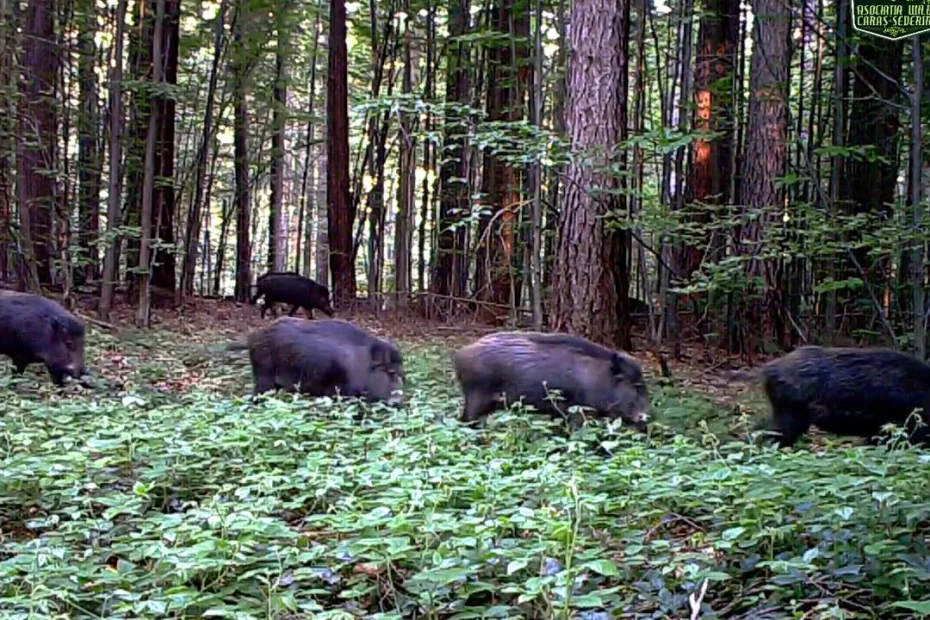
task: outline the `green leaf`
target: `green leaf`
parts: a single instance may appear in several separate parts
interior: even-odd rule
[[[584,608],[594,608],[603,607],[605,603],[604,599],[596,594],[588,594],[574,597],[571,599],[573,607]]]
[[[586,568],[604,576],[615,576],[619,575],[619,570],[614,562],[606,559],[599,560],[595,560],[586,562],[582,565],[582,568]]]
[[[529,564],[525,561],[519,560],[513,560],[508,563],[506,569],[506,574],[509,576],[524,569]]]
[[[722,531],[721,537],[725,540],[729,541],[734,540],[740,537],[747,529],[743,527],[735,527]]]
[[[923,616],[930,616],[930,600],[924,601],[912,601],[901,601],[893,603],[892,607],[907,609]]]

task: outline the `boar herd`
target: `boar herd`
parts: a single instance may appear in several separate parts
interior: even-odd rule
[[[558,333],[511,331],[492,333],[456,350],[451,359],[455,376],[464,398],[463,423],[476,424],[495,411],[518,401],[552,417],[568,419],[576,407],[645,432],[650,414],[650,400],[641,364],[629,354],[604,347],[580,337]],[[763,424],[781,447],[791,447],[813,426],[830,433],[865,438],[874,442],[885,423],[903,424],[912,443],[930,444],[930,366],[918,359],[892,350],[806,346],[749,371],[730,372],[729,381],[760,382],[771,404],[771,419]],[[310,319],[315,308],[333,317],[328,288],[292,272],[276,272],[260,277],[252,304],[264,296],[263,312],[277,302],[291,306],[290,313],[250,333],[245,341],[226,344],[227,351],[249,351],[255,395],[278,389],[313,396],[346,396],[400,407],[404,401],[404,359],[397,345],[347,321],[337,319],[309,320],[294,317],[297,308],[304,308]],[[0,291],[0,354],[10,358],[18,375],[33,363],[45,365],[54,383],[63,386],[66,376],[84,382],[84,323],[60,305],[44,297],[11,291]]]

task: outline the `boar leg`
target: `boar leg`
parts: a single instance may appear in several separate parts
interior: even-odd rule
[[[66,374],[68,374],[67,370],[61,365],[57,363],[48,363],[46,367],[54,384],[58,386],[64,386],[64,378]]]
[[[28,366],[31,362],[30,358],[18,357],[13,357],[12,359],[16,375],[17,374],[23,374]]]
[[[811,425],[811,417],[807,406],[803,404],[776,401],[771,404],[773,409],[772,422],[772,430],[781,435],[774,440],[783,448],[793,446],[809,429]]]
[[[255,374],[254,381],[253,395],[257,395],[276,388],[274,376],[272,374],[264,373]]]
[[[462,421],[468,425],[485,417],[495,410],[497,405],[497,398],[493,395],[483,391],[478,390],[474,390],[466,393],[465,400],[465,406]]]

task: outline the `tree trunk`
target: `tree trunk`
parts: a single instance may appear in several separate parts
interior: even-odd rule
[[[635,41],[636,52],[635,69],[636,82],[633,98],[633,112],[631,124],[634,135],[641,135],[645,133],[646,106],[646,84],[649,79],[646,54],[647,49],[646,38],[646,25],[650,18],[648,1],[638,0],[636,4],[637,19]],[[648,304],[649,334],[653,346],[658,346],[660,342],[658,323],[653,321],[651,279],[646,260],[646,251],[642,243],[636,247],[637,274],[640,298]],[[645,165],[643,148],[637,143],[632,150],[632,161],[631,190],[628,203],[630,215],[634,218],[642,211],[645,182]]]
[[[315,256],[316,270],[316,281],[325,286],[331,287],[329,262],[330,258],[329,243],[329,233],[328,184],[325,180],[328,168],[328,158],[327,149],[321,149],[317,164],[317,177],[320,181],[317,186],[316,206],[317,204],[316,223]]]
[[[755,217],[742,231],[742,254],[752,258],[747,263],[747,276],[764,281],[763,291],[751,285],[742,319],[745,329],[763,329],[762,337],[770,336],[780,345],[784,345],[785,328],[782,313],[784,303],[780,287],[780,264],[760,257],[765,239],[763,228],[778,226],[785,206],[783,190],[777,186],[777,180],[784,175],[787,163],[788,112],[786,94],[790,56],[789,39],[789,18],[786,5],[776,0],[756,0],[754,7],[755,18],[751,64],[749,114],[744,161],[744,177],[741,202]]]
[[[273,88],[273,123],[271,165],[271,182],[269,223],[268,264],[268,271],[283,271],[286,266],[283,202],[284,180],[284,142],[286,127],[286,89],[285,54],[287,33],[285,26],[284,3],[278,3],[274,12],[277,22],[277,42],[275,58],[275,80]]]
[[[149,234],[161,244],[171,246],[174,242],[174,224],[176,197],[174,192],[175,122],[176,103],[174,97],[160,91],[139,90],[133,96],[132,139],[128,148],[127,161],[128,190],[126,200],[126,224],[139,227],[143,199],[144,167],[143,162],[147,145],[149,118],[156,115],[155,179],[154,186],[152,230]],[[160,45],[162,57],[154,56],[154,20],[152,3],[136,4],[136,27],[132,29],[130,59],[135,81],[152,81],[156,63],[167,84],[176,85],[179,51],[180,0],[168,0]],[[153,260],[151,279],[153,285],[168,291],[175,291],[175,255],[173,251],[161,252],[154,248],[156,256]],[[130,239],[127,249],[127,263],[130,268],[141,266],[138,241]]]
[[[213,283],[212,292],[213,296],[219,296],[221,288],[221,281],[223,269],[225,265],[225,259],[228,235],[231,221],[231,216],[230,201],[224,199],[222,203],[221,214],[222,218],[219,241],[218,242],[216,256],[216,266]]]
[[[542,287],[546,295],[551,289],[556,253],[556,245],[558,233],[558,212],[561,206],[561,176],[564,172],[564,166],[555,166],[550,169],[548,184],[549,190],[548,195],[550,210],[545,214],[544,231],[544,253]],[[565,108],[567,93],[567,35],[566,0],[559,0],[556,15],[556,25],[559,34],[558,43],[558,50],[555,57],[555,66],[564,68],[560,77],[554,82],[552,99],[552,116],[553,130],[556,135],[565,136]]]
[[[201,296],[207,295],[207,290],[206,285],[211,280],[212,270],[212,255],[211,230],[212,220],[209,208],[205,213],[203,244],[203,250],[200,255],[201,262],[199,284],[197,288]]]
[[[877,226],[881,226],[893,216],[892,209],[900,166],[898,149],[899,117],[903,48],[903,41],[890,41],[873,36],[864,36],[859,39],[857,54],[853,58],[853,96],[850,117],[848,145],[852,149],[868,147],[885,161],[867,161],[860,157],[852,158],[846,162],[842,198],[846,213],[850,215],[866,214],[878,220]],[[867,286],[878,287],[877,293],[881,291],[890,277],[890,265],[883,259],[875,260],[870,254],[868,247],[858,247],[853,250],[858,266],[847,261],[846,275],[857,278],[865,277]],[[859,315],[849,322],[851,329],[867,328],[872,318]],[[847,243],[854,245],[863,237],[857,229]],[[861,291],[852,291],[854,298],[862,296]]]
[[[117,259],[120,239],[112,233],[120,226],[121,213],[120,209],[122,144],[123,121],[122,92],[124,27],[127,8],[127,0],[119,0],[117,11],[114,61],[110,78],[109,101],[110,118],[109,141],[109,164],[107,226],[109,242],[106,246],[98,316],[101,320],[108,321],[117,277]]]
[[[625,350],[632,350],[632,340],[629,293],[632,265],[632,237],[629,229],[621,228],[610,233],[611,241],[615,246],[614,252],[618,259],[612,265],[616,290],[616,304],[614,318],[616,329],[614,340],[617,346]],[[619,98],[621,104],[617,112],[618,118],[619,140],[622,145],[628,138],[628,114],[627,105],[629,98],[629,72],[624,70],[621,74],[621,82]],[[619,52],[622,66],[627,67],[629,60],[629,51],[631,4],[630,0],[622,0],[620,12],[621,27]],[[614,213],[628,213],[625,195],[629,189],[625,175],[619,178],[620,195],[614,199]],[[627,155],[625,147],[620,146],[619,161],[621,171],[627,169]]]
[[[73,239],[71,217],[72,161],[68,155],[71,136],[72,114],[72,105],[59,105],[58,116],[58,125],[52,159],[55,163],[53,171],[55,197],[53,203],[52,236],[53,263],[52,276],[57,289],[61,291],[63,303],[70,309],[72,303],[71,294],[74,281],[74,267],[69,248],[80,240]],[[58,74],[55,95],[57,100],[66,93],[71,95],[74,71],[71,61],[75,51],[69,29],[58,27],[56,45],[58,52]],[[63,0],[57,4],[56,23],[64,25],[75,22],[74,0]]]
[[[368,132],[369,136],[368,151],[369,174],[373,181],[372,189],[368,194],[367,200],[369,213],[368,260],[368,290],[369,300],[374,308],[378,308],[382,288],[384,253],[385,195],[385,172],[387,129],[387,115],[382,120],[382,114],[377,110],[370,112]],[[385,81],[385,70],[387,59],[390,52],[392,67],[396,56],[393,27],[394,8],[392,4],[384,22],[384,31],[379,40],[378,31],[379,27],[377,5],[373,0],[370,4],[372,40],[372,69],[373,77],[371,89],[371,98],[376,101],[381,95],[381,88]],[[391,69],[387,77],[387,95],[391,95],[393,82]],[[358,243],[354,242],[353,247],[357,249]],[[360,233],[364,222],[360,222]]]
[[[566,331],[607,345],[614,344],[617,338],[617,290],[615,266],[621,257],[617,255],[617,245],[605,225],[604,215],[618,208],[617,179],[605,171],[605,167],[618,162],[613,151],[620,141],[626,101],[623,97],[624,74],[626,67],[623,15],[625,11],[624,0],[577,0],[572,7],[569,62],[567,128],[575,156],[567,168],[563,202],[560,215],[558,249],[553,280],[553,304],[549,324],[553,331]]]
[[[233,62],[232,70],[234,109],[234,157],[235,179],[235,203],[237,230],[236,271],[235,297],[237,301],[247,302],[251,295],[251,214],[248,141],[249,126],[246,99],[248,72],[248,65],[244,43],[244,23],[246,19],[245,2],[239,2],[234,31],[235,50],[232,56]]]
[[[431,140],[423,140],[423,169],[425,173],[423,181],[418,239],[418,291],[425,291],[426,249],[426,223],[430,218],[431,212],[430,208],[431,200],[430,176],[433,169],[431,165]],[[435,14],[435,9],[430,0],[426,0],[426,59],[424,99],[431,103],[434,99],[434,80]],[[433,113],[427,113],[425,125],[427,133],[431,134],[433,130]]]
[[[542,166],[540,162],[534,162],[532,169],[531,184],[533,199],[531,226],[530,269],[531,288],[530,293],[532,309],[533,328],[538,331],[542,330],[543,323],[542,302],[541,262],[542,250]],[[541,129],[541,114],[543,102],[543,79],[542,66],[543,49],[542,45],[543,13],[542,0],[535,1],[536,26],[534,36],[534,60],[533,87],[531,111],[531,123]]]
[[[182,278],[182,285],[179,290],[182,296],[192,294],[198,254],[198,242],[202,218],[204,189],[207,173],[208,155],[213,134],[213,109],[218,78],[219,63],[223,47],[225,23],[226,0],[222,0],[216,18],[216,28],[214,42],[214,53],[204,113],[204,121],[194,181],[194,200],[188,217],[185,244],[185,257]],[[204,252],[208,251],[205,247]]]
[[[681,21],[678,33],[679,50],[676,54],[674,66],[674,80],[669,89],[667,105],[669,117],[673,120],[680,134],[685,135],[690,132],[690,118],[686,106],[691,101],[693,89],[692,51],[694,0],[685,0],[680,6]],[[677,212],[683,212],[686,203],[684,170],[686,149],[682,146],[675,150],[674,155],[670,153],[666,159],[667,188],[669,204]],[[682,324],[678,311],[682,301],[694,299],[673,294],[666,297],[666,308],[665,319],[669,328],[669,335],[675,340],[676,354],[680,352]],[[684,273],[683,264],[684,243],[676,239],[671,265],[678,284],[687,284],[690,274]]]
[[[913,231],[918,234],[923,230],[922,177],[923,166],[922,143],[922,123],[923,61],[921,53],[921,36],[912,37],[913,83],[911,95],[910,193],[909,197],[912,215]],[[927,337],[927,330],[925,312],[925,293],[924,240],[919,238],[912,242],[911,271],[911,285],[913,293],[914,339],[917,356],[922,360],[926,359]]]
[[[155,102],[158,124],[156,155],[156,173],[158,181],[155,187],[154,233],[161,244],[173,245],[175,241],[174,223],[176,212],[176,198],[174,189],[176,97],[165,94],[156,98]],[[163,81],[173,86],[177,85],[180,29],[180,0],[167,0],[163,29],[162,49],[164,50]],[[176,287],[176,253],[172,250],[159,252],[158,259],[152,270],[152,284],[172,293]]]
[[[200,295],[208,294],[207,284],[210,280],[211,272],[212,251],[210,242],[211,238],[211,223],[212,215],[210,207],[212,190],[216,174],[216,167],[220,149],[219,140],[212,139],[212,151],[206,183],[206,189],[203,204],[208,206],[205,210],[204,233],[203,264],[200,282]],[[227,201],[224,199],[222,209],[222,225],[228,229]],[[217,261],[216,272],[218,276],[222,278],[222,261]],[[226,231],[224,230],[222,242],[225,250],[226,240]],[[224,112],[221,107],[220,118]]]
[[[313,42],[308,79],[309,89],[305,147],[301,186],[298,223],[297,271],[301,272],[301,257],[303,261],[303,274],[309,278],[311,274],[311,249],[312,229],[311,222],[314,218],[310,211],[315,193],[315,175],[311,171],[312,165],[311,156],[314,150],[315,124],[314,112],[316,101],[317,62],[319,45],[321,14],[322,7],[318,3],[313,32]]]
[[[327,103],[328,136],[327,149],[328,170],[327,175],[328,188],[327,194],[329,221],[330,266],[334,282],[333,295],[336,304],[343,305],[354,302],[356,295],[356,277],[353,256],[353,228],[355,214],[349,195],[349,152],[347,88],[348,82],[346,37],[347,30],[345,0],[330,0],[330,22]]]
[[[28,287],[33,290],[39,285],[51,284],[52,279],[52,216],[55,198],[54,159],[57,130],[56,78],[59,59],[57,54],[54,28],[55,0],[28,0],[23,27],[22,79],[19,88],[21,98],[19,136],[22,152],[18,160],[18,187],[23,249],[29,270]]]
[[[845,160],[840,150],[845,146],[846,124],[846,97],[848,85],[848,49],[847,42],[849,34],[848,22],[849,12],[849,0],[838,0],[837,8],[836,49],[834,76],[834,103],[832,137],[833,145],[836,149],[831,161],[830,196],[828,214],[831,218],[836,216],[841,194],[845,179]],[[825,337],[828,344],[833,342],[836,328],[837,296],[836,289],[827,292],[824,304]],[[828,278],[836,280],[837,266],[834,260],[828,259],[826,274]]]
[[[703,208],[705,204],[729,204],[730,163],[732,142],[733,108],[730,96],[730,88],[735,74],[740,30],[739,16],[740,0],[707,0],[701,18],[695,70],[695,102],[694,125],[696,130],[707,132],[721,132],[721,137],[694,142],[690,179],[691,198],[694,202],[694,220],[705,225],[711,221],[713,211]],[[703,234],[701,243],[686,245],[683,258],[683,275],[689,276],[699,268],[710,240],[708,235]],[[711,260],[715,262],[719,258],[712,255]]]
[[[16,146],[16,114],[13,94],[17,87],[14,72],[14,55],[17,21],[14,17],[13,4],[10,0],[0,0],[0,88],[6,94],[0,104],[0,280],[7,280],[11,275],[10,262],[13,252],[12,223],[14,198],[12,176]]]
[[[79,50],[78,73],[81,108],[78,118],[79,215],[78,234],[79,247],[84,251],[83,259],[88,263],[75,271],[75,275],[78,283],[95,280],[99,271],[99,255],[96,243],[99,232],[99,208],[102,165],[98,137],[100,131],[97,98],[97,81],[94,69],[97,54],[95,41],[96,27],[96,6],[94,2],[88,2],[83,5],[78,37]]]
[[[398,206],[395,227],[394,259],[395,269],[395,290],[397,294],[397,306],[405,308],[411,292],[411,278],[413,230],[415,223],[415,171],[416,143],[412,133],[414,127],[410,114],[401,113],[399,142],[400,146],[397,197]],[[406,96],[412,92],[412,83],[413,63],[411,51],[412,43],[412,32],[409,0],[404,1],[405,24],[404,37],[402,92]]]
[[[468,212],[468,154],[465,147],[465,115],[457,111],[447,110],[444,122],[443,150],[437,158],[441,162],[440,181],[440,205],[435,272],[431,284],[433,292],[442,296],[452,295],[461,296],[465,293],[457,287],[458,280],[455,276],[457,262],[465,259],[465,239],[466,227],[462,223]],[[446,56],[446,101],[450,104],[469,105],[468,59],[468,49],[461,39],[469,30],[470,0],[450,0],[449,13],[449,40]]]
[[[136,322],[139,327],[149,327],[151,318],[150,313],[150,287],[153,278],[150,256],[153,222],[155,183],[156,170],[155,154],[158,137],[158,114],[150,114],[148,119],[149,124],[146,143],[142,195],[142,209],[140,225],[142,232],[139,256],[139,265],[143,271],[139,291],[139,304]],[[153,40],[153,66],[152,81],[156,89],[162,82],[162,38],[166,13],[166,0],[157,0]]]
[[[490,212],[482,216],[479,228],[481,239],[476,254],[476,291],[479,299],[514,307],[519,301],[514,298],[516,279],[520,275],[515,271],[516,227],[521,199],[519,175],[515,169],[500,157],[487,153],[484,159],[483,191]],[[488,80],[487,113],[489,122],[517,121],[523,117],[523,105],[519,95],[519,74],[514,69],[516,57],[525,56],[522,43],[520,52],[516,54],[511,40],[514,36],[515,8],[512,0],[499,0],[500,4],[492,7],[490,20],[493,29],[502,39],[490,42],[491,48],[488,53]]]

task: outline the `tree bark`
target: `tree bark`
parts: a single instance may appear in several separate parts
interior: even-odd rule
[[[353,256],[353,228],[355,214],[349,195],[349,152],[347,87],[348,83],[346,36],[347,30],[345,0],[330,0],[330,22],[327,103],[328,137],[327,152],[327,195],[329,219],[328,224],[330,255],[330,266],[334,282],[333,297],[338,306],[354,302],[356,295],[356,277]]]
[[[287,33],[285,26],[285,3],[279,1],[275,7],[277,38],[275,58],[275,80],[273,88],[273,123],[271,165],[271,182],[269,222],[268,267],[269,271],[283,271],[286,265],[285,244],[286,237],[284,233],[283,220],[284,204],[283,200],[284,182],[284,143],[286,127],[286,88],[285,55]]]
[[[370,302],[373,308],[378,308],[382,284],[382,275],[384,246],[385,198],[385,169],[387,132],[382,132],[382,114],[374,109],[369,115],[368,124],[368,154],[369,174],[373,181],[372,187],[367,197],[369,217],[367,288]],[[373,76],[371,90],[372,101],[380,98],[388,52],[392,39],[393,6],[385,20],[383,39],[379,40],[379,27],[377,2],[370,0],[371,33],[371,68]],[[390,76],[388,76],[388,91],[390,94]]]
[[[848,51],[847,40],[849,33],[848,23],[849,11],[849,0],[838,0],[835,53],[834,84],[834,99],[832,137],[833,146],[842,148],[845,144],[846,130],[846,97],[848,85]],[[845,159],[838,148],[832,158],[830,184],[830,200],[828,206],[828,213],[831,218],[836,216],[845,177]],[[837,291],[833,289],[827,292],[824,304],[825,335],[828,343],[832,342],[835,335],[837,306]],[[829,259],[826,267],[827,277],[835,280],[837,273],[835,261]]]
[[[332,286],[330,275],[329,259],[329,215],[327,193],[328,195],[328,184],[325,180],[328,168],[328,162],[327,149],[321,149],[317,164],[317,176],[320,181],[317,186],[316,206],[317,204],[315,249],[316,281],[328,287]]]
[[[17,21],[14,17],[13,4],[10,0],[0,0],[0,87],[7,94],[0,103],[0,280],[7,280],[10,276],[10,260],[13,253],[12,222],[14,200],[12,176],[16,146],[16,117],[14,99],[11,95],[17,87],[14,72],[14,55]]]
[[[397,306],[404,309],[411,293],[412,281],[411,275],[413,231],[415,223],[415,169],[416,143],[412,134],[414,124],[409,114],[401,112],[399,143],[400,144],[397,198],[398,206],[395,227],[395,286]],[[404,0],[405,24],[403,50],[403,64],[402,91],[405,96],[412,92],[413,61],[411,52],[412,44],[412,32],[409,0]]]
[[[923,165],[922,130],[923,59],[921,53],[921,35],[912,38],[912,54],[913,86],[911,92],[911,138],[910,161],[910,193],[909,197],[912,216],[912,230],[917,239],[912,242],[911,269],[911,284],[913,295],[913,309],[914,339],[917,356],[922,360],[926,359],[927,339],[927,330],[925,312],[925,288],[924,241],[921,237],[923,230],[922,178]]]
[[[153,225],[155,182],[156,170],[155,154],[159,125],[157,114],[149,114],[149,124],[146,143],[142,192],[142,210],[140,223],[142,231],[139,256],[139,265],[143,271],[139,291],[139,305],[135,324],[140,327],[149,327],[151,318],[150,307],[150,287],[153,278],[150,254]],[[162,82],[162,38],[166,13],[166,0],[157,0],[153,40],[153,64],[152,83],[158,87]]]
[[[845,198],[852,201],[850,208],[851,213],[890,213],[890,204],[894,198],[894,189],[898,173],[897,138],[900,125],[898,107],[903,51],[902,41],[889,41],[873,36],[861,37],[858,48],[858,58],[853,71],[855,77],[853,87],[854,104],[850,116],[856,120],[849,127],[849,146],[874,146],[879,154],[888,159],[887,163],[866,161],[856,158],[848,163],[848,190]]]
[[[132,139],[128,148],[127,172],[129,187],[126,199],[127,225],[140,226],[142,203],[144,199],[144,159],[148,141],[149,119],[153,114],[156,118],[155,174],[151,238],[167,246],[173,245],[175,240],[174,227],[176,200],[174,189],[176,100],[165,92],[151,92],[143,90],[135,93],[133,101]],[[152,81],[156,64],[162,73],[165,82],[173,86],[177,84],[179,49],[180,0],[167,0],[159,45],[163,55],[154,55],[154,26],[153,3],[136,4],[136,16],[138,27],[132,30],[130,59],[135,81]],[[160,252],[155,248],[157,256],[152,265],[151,284],[170,292],[176,291],[175,256],[174,251]],[[141,266],[138,241],[130,240],[127,250],[127,264],[131,267]]]
[[[903,49],[903,41],[889,41],[873,36],[863,36],[859,41],[857,53],[853,60],[853,102],[851,107],[848,146],[872,148],[885,161],[867,161],[860,157],[852,158],[845,164],[845,192],[841,194],[846,213],[850,215],[868,214],[883,223],[891,218],[896,185],[900,167],[898,147],[899,119]],[[876,260],[870,255],[868,247],[856,247],[853,253],[860,267],[847,263],[846,274],[858,278],[863,276],[859,269],[864,270],[867,283],[884,289],[884,283],[890,279],[890,267],[885,260]],[[851,327],[866,327],[868,318],[852,321]],[[855,245],[861,238],[860,231],[855,231],[848,242]]]
[[[104,267],[101,288],[101,297],[98,309],[98,317],[104,321],[109,320],[109,312],[112,304],[117,274],[117,258],[120,241],[119,237],[113,234],[120,225],[121,214],[120,210],[122,144],[123,123],[122,92],[124,28],[128,0],[119,0],[116,19],[117,23],[115,39],[114,62],[110,78],[109,101],[110,118],[109,141],[109,169],[107,219],[107,231],[109,239],[105,252]]]
[[[618,180],[605,169],[619,159],[616,150],[622,132],[621,119],[625,118],[624,77],[626,67],[623,17],[626,0],[576,0],[571,11],[571,22],[568,89],[569,99],[566,121],[573,153],[572,161],[567,168],[563,200],[559,222],[559,237],[553,284],[553,304],[549,324],[553,331],[567,331],[609,346],[617,341],[617,287],[615,266],[621,258],[617,252],[618,246],[605,225],[604,215],[618,208]]]
[[[751,258],[747,263],[747,276],[765,282],[761,290],[751,285],[743,318],[745,329],[764,329],[762,337],[772,336],[779,345],[784,345],[785,327],[782,312],[784,304],[780,287],[780,265],[774,260],[761,257],[764,241],[763,228],[778,225],[785,207],[783,190],[776,184],[786,170],[788,122],[787,93],[790,55],[789,40],[789,18],[786,6],[778,0],[756,0],[754,7],[755,18],[751,64],[749,112],[744,161],[744,180],[742,186],[742,204],[757,216],[741,231],[742,253]]]
[[[249,63],[246,58],[246,50],[243,44],[246,15],[245,3],[240,1],[235,22],[234,34],[235,50],[232,56],[233,61],[231,71],[233,78],[235,199],[237,234],[235,298],[242,303],[249,300],[251,293],[251,212],[249,170],[248,137],[249,129],[246,95]]]
[[[542,285],[544,291],[548,292],[551,288],[556,256],[556,245],[558,233],[558,212],[561,206],[561,193],[562,189],[561,178],[564,172],[564,166],[555,166],[550,169],[548,184],[548,201],[551,209],[545,214],[544,227],[544,251]],[[567,35],[566,0],[559,0],[556,15],[556,26],[558,30],[558,48],[555,58],[555,66],[565,68],[553,86],[552,105],[552,128],[555,134],[561,136],[566,136],[565,109],[567,94]]]
[[[531,288],[530,293],[532,312],[533,328],[538,331],[542,330],[543,323],[542,300],[542,267],[541,263],[542,249],[542,167],[541,162],[534,162],[532,169],[531,185],[533,198],[531,225],[530,270]],[[530,122],[538,128],[542,127],[543,83],[544,77],[542,73],[543,61],[542,33],[543,27],[543,7],[542,0],[535,0],[536,25],[534,36],[534,56],[533,88]]]
[[[207,176],[208,155],[213,134],[213,109],[218,79],[219,66],[224,40],[225,16],[227,4],[226,0],[222,0],[216,18],[216,28],[214,42],[214,52],[205,105],[203,126],[194,183],[194,199],[188,217],[185,241],[185,257],[182,278],[182,285],[179,289],[182,296],[193,294],[194,277],[198,256],[198,247],[204,202],[204,186]],[[203,252],[209,252],[206,247]]]
[[[83,259],[88,263],[74,273],[78,283],[95,280],[99,272],[99,255],[96,243],[99,232],[99,211],[101,172],[101,161],[98,138],[100,130],[97,97],[97,81],[94,69],[97,54],[95,41],[96,27],[96,6],[93,1],[83,4],[78,36],[79,50],[78,73],[81,108],[78,118],[78,165],[79,182],[78,193],[79,213],[78,236],[79,246],[84,252]]]
[[[614,318],[616,329],[614,340],[617,346],[626,350],[632,350],[632,339],[629,294],[632,266],[632,236],[629,228],[620,228],[611,232],[611,241],[615,246],[615,252],[618,259],[612,265],[616,290],[616,304]],[[618,117],[619,141],[622,145],[628,138],[628,129],[629,71],[622,71],[619,97],[621,104],[617,112]],[[629,48],[631,13],[631,1],[622,0],[620,11],[621,27],[619,52],[621,65],[627,67],[629,60]],[[628,224],[629,220],[626,197],[629,188],[625,175],[621,175],[619,180],[620,194],[614,201],[614,219],[624,212]],[[622,150],[618,153],[620,168],[627,171],[628,165],[626,146],[620,146]]]
[[[730,163],[732,143],[733,108],[730,96],[731,86],[736,70],[738,40],[740,32],[739,14],[740,0],[706,0],[701,19],[695,71],[695,101],[694,126],[696,130],[707,132],[721,132],[721,137],[694,142],[690,178],[691,199],[695,202],[693,216],[698,223],[707,225],[712,219],[712,210],[704,208],[704,204],[729,204]],[[709,239],[708,234],[703,234],[701,243],[686,245],[681,268],[684,276],[689,276],[700,267]]]
[[[221,210],[222,219],[219,240],[217,245],[216,258],[216,262],[212,290],[213,296],[219,296],[221,288],[221,282],[222,272],[225,265],[225,259],[228,235],[232,216],[230,205],[232,201],[223,200]]]
[[[521,200],[520,178],[516,169],[499,156],[489,153],[484,158],[483,192],[490,212],[482,216],[479,228],[481,241],[475,254],[477,263],[475,274],[477,296],[481,299],[510,307],[519,303],[515,296],[519,269],[515,269],[516,229]],[[516,21],[522,21],[525,4],[515,8],[513,0],[498,0],[499,4],[492,7],[490,20],[493,28],[503,39],[492,41],[488,55],[487,106],[488,120],[492,122],[518,121],[524,117],[524,107],[519,88],[520,74],[515,68],[517,58],[525,57],[525,45],[521,43],[519,52],[515,48],[512,37],[517,36],[514,26]]]
[[[438,159],[442,161],[440,173],[440,210],[438,223],[437,253],[435,271],[431,284],[432,291],[441,296],[464,296],[465,290],[459,290],[456,265],[465,258],[465,239],[466,227],[461,223],[469,211],[468,190],[468,154],[466,150],[465,133],[466,115],[458,111],[448,110],[444,120],[443,150]],[[469,104],[468,48],[461,38],[469,31],[470,0],[450,0],[449,13],[449,34],[451,39],[447,45],[446,62],[446,100],[448,104],[464,106]]]
[[[418,240],[418,291],[425,291],[426,251],[426,224],[431,215],[431,173],[434,169],[431,165],[431,154],[432,140],[423,140],[423,169],[425,173],[423,180]],[[430,0],[426,0],[426,58],[424,98],[427,102],[434,102],[434,76],[435,68],[434,64],[435,34],[435,8]],[[427,113],[425,125],[427,133],[431,134],[433,130],[433,113]],[[435,249],[435,241],[430,245]]]
[[[315,214],[310,213],[315,192],[315,174],[311,171],[312,165],[311,156],[314,150],[315,124],[314,113],[316,102],[317,63],[320,33],[321,13],[321,7],[319,3],[313,29],[313,44],[308,75],[309,90],[306,131],[306,140],[302,175],[298,222],[297,250],[296,254],[298,258],[297,271],[301,271],[301,257],[303,261],[303,274],[307,277],[311,276],[312,238],[312,228],[311,224]],[[317,226],[322,224],[318,221]]]
[[[52,278],[52,215],[55,205],[54,159],[57,130],[56,82],[59,59],[57,54],[54,28],[55,12],[55,0],[29,0],[24,17],[23,32],[22,77],[19,89],[21,98],[19,136],[22,151],[18,161],[18,175],[19,203],[23,248],[30,275],[26,280],[30,289],[35,289],[37,285],[51,284]]]

